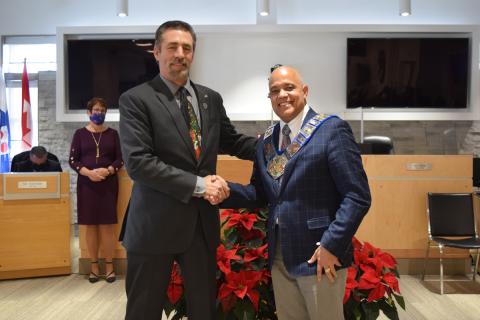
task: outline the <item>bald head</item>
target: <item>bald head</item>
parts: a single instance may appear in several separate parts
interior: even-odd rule
[[[282,121],[288,123],[296,117],[301,112],[302,112],[306,104],[306,98],[308,94],[308,87],[304,84],[300,74],[296,69],[288,66],[281,66],[273,71],[269,80],[269,97],[271,101],[272,108]]]
[[[300,74],[295,68],[288,66],[281,66],[277,68],[271,73],[271,77],[269,79],[269,85],[278,77],[289,77],[292,81],[294,80],[300,84],[301,85],[303,85],[303,80]]]

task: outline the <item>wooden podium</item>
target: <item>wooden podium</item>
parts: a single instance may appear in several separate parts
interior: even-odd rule
[[[71,274],[70,249],[70,194],[69,173],[18,173],[0,174],[0,279],[6,279],[66,274]]]

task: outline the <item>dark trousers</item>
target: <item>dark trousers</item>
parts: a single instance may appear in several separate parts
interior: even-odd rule
[[[160,254],[154,255],[140,254],[133,252],[127,252],[126,292],[127,296],[126,320],[161,320],[164,306],[174,260],[179,263],[184,284],[187,307],[187,315],[189,320],[214,320],[216,311],[215,303],[216,297],[216,250],[209,249],[206,244],[200,221],[198,221],[194,238],[190,247],[186,252],[175,254]]]

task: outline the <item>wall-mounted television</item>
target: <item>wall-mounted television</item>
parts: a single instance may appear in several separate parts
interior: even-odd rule
[[[469,38],[347,38],[347,108],[365,107],[394,108],[444,108],[459,109],[468,107],[470,44]]]
[[[85,110],[87,102],[93,97],[101,97],[105,99],[109,108],[117,109],[119,96],[128,89],[153,78],[158,74],[159,70],[153,55],[153,39],[68,39],[66,45],[67,68],[66,72],[67,96],[68,110]]]

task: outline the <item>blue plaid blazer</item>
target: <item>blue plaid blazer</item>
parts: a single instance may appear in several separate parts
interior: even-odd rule
[[[294,155],[287,165],[281,182],[272,178],[267,172],[263,149],[264,145],[262,138],[257,144],[256,157],[250,184],[246,186],[230,182],[231,196],[221,205],[223,208],[256,207],[268,206],[269,212],[267,237],[269,248],[269,261],[271,266],[275,255],[276,241],[280,241],[285,266],[290,274],[296,277],[316,274],[316,264],[310,266],[307,261],[316,249],[316,243],[320,241],[322,245],[339,259],[343,269],[351,264],[353,255],[351,241],[370,205],[371,199],[367,177],[364,171],[358,147],[348,123],[334,116],[326,121],[315,131],[308,143]],[[273,134],[274,146],[278,147],[279,124],[276,124]],[[313,110],[309,108],[304,123],[316,114]]]

